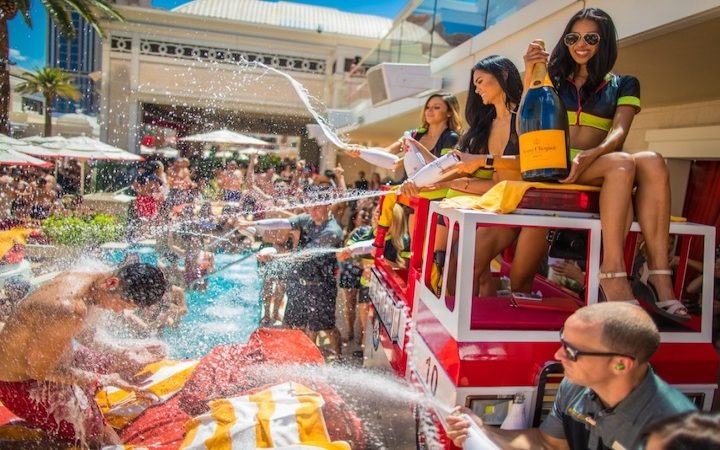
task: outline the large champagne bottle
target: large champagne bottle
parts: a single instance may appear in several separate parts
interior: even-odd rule
[[[532,70],[532,82],[519,109],[519,119],[518,123],[520,168],[523,179],[527,181],[557,181],[567,177],[570,169],[569,127],[566,109],[553,86],[547,71],[547,65],[543,63],[536,63]],[[533,41],[540,44],[544,47],[544,42],[540,40]]]

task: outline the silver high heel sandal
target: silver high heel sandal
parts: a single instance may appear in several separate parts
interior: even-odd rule
[[[676,299],[667,299],[661,300],[655,287],[649,280],[649,277],[655,275],[661,275],[672,276],[673,272],[668,269],[659,269],[653,270],[647,269],[648,282],[644,285],[646,285],[653,298],[653,310],[664,317],[677,322],[685,322],[691,318],[686,308],[682,302]],[[681,314],[676,313],[681,312]]]
[[[618,278],[628,278],[627,272],[599,272],[597,276],[599,280],[611,279]],[[609,301],[606,296],[602,285],[599,285],[599,297],[598,301],[603,302]],[[638,299],[620,300],[626,303],[630,303],[632,304],[639,305]]]

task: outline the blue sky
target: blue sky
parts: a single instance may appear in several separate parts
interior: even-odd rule
[[[10,43],[10,59],[22,67],[29,69],[33,69],[45,66],[47,17],[40,0],[33,0],[31,13],[33,25],[32,30],[27,27],[23,19],[19,15],[9,23]],[[409,0],[364,0],[360,1],[350,0],[294,0],[292,2],[331,7],[346,11],[367,14],[372,14],[394,18]],[[152,6],[159,8],[170,9],[189,2],[188,0],[152,0]]]

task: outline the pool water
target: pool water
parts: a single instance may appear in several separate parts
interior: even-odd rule
[[[188,312],[180,322],[177,328],[165,328],[162,338],[170,348],[170,357],[175,359],[188,358],[200,358],[217,345],[240,342],[245,342],[251,333],[258,327],[261,311],[260,291],[262,284],[258,276],[256,259],[250,254],[231,254],[217,253],[215,257],[215,271],[238,260],[239,262],[221,270],[208,278],[208,285],[205,292],[186,290]],[[115,265],[122,261],[127,253],[137,253],[143,263],[157,264],[158,258],[153,247],[132,247],[127,250],[111,250],[106,253],[108,262]]]

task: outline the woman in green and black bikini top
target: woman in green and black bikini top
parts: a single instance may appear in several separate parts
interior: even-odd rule
[[[514,156],[519,153],[518,140],[515,124],[516,116],[515,112],[522,95],[522,82],[517,68],[508,58],[494,55],[481,60],[472,68],[465,114],[469,127],[460,140],[456,153],[460,158],[460,171],[466,176],[444,181],[422,189],[427,190],[447,188],[466,193],[483,194],[502,179],[520,179],[519,167],[516,161],[503,168],[501,156]],[[544,231],[503,227],[479,227],[477,231],[474,270],[474,292],[483,296],[493,296],[496,288],[489,266],[490,261],[516,239],[533,243],[539,242],[540,245],[522,245],[524,254],[514,260],[510,273],[512,285],[516,290],[529,292],[537,267],[535,263],[544,252]],[[437,227],[435,249],[446,249],[444,227]],[[448,292],[454,292],[454,271],[457,263],[451,261],[448,267]],[[403,194],[416,195],[417,187],[406,181],[403,185]],[[438,234],[442,235],[442,239],[437,239]]]
[[[601,185],[600,205],[603,237],[603,261],[600,275],[601,293],[609,300],[633,300],[633,293],[628,281],[622,253],[625,237],[626,220],[631,213],[631,195],[633,184],[637,185],[636,195],[637,217],[647,248],[650,271],[649,285],[655,297],[652,306],[659,313],[674,320],[683,321],[689,318],[686,308],[675,298],[667,254],[669,234],[670,202],[669,174],[662,155],[652,152],[640,152],[629,155],[620,151],[627,136],[634,117],[640,110],[640,91],[638,79],[630,76],[617,76],[611,72],[617,57],[617,33],[612,20],[606,12],[596,8],[579,10],[569,21],[560,40],[550,56],[536,44],[531,44],[524,58],[527,70],[538,62],[547,62],[550,75],[568,111],[570,126],[570,144],[575,149],[571,171],[567,179],[560,182]],[[616,175],[609,175],[606,170],[613,170]]]

